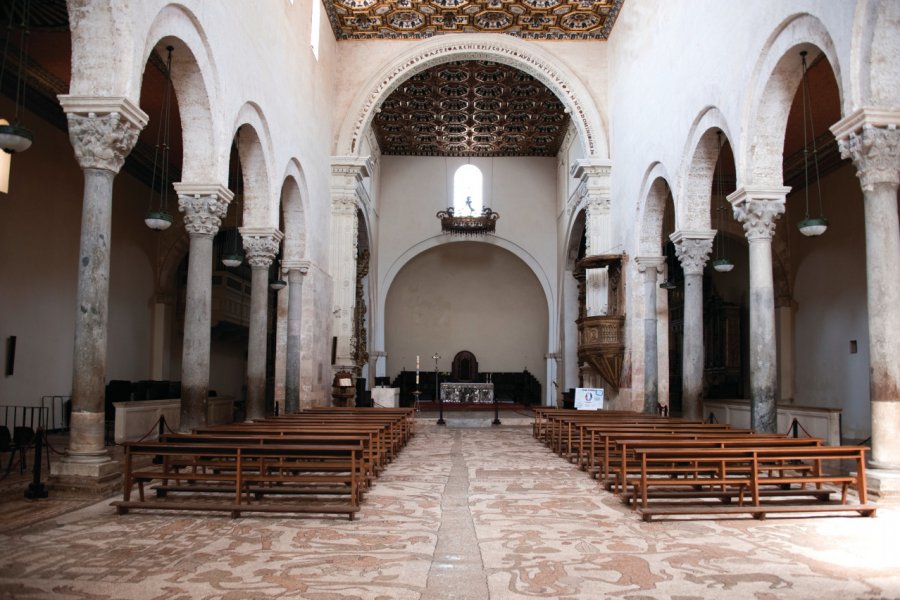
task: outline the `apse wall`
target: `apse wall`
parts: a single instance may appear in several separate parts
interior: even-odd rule
[[[423,370],[432,371],[434,367],[432,356],[436,352],[442,357],[438,365],[440,371],[450,371],[453,355],[466,349],[476,355],[480,371],[520,372],[525,368],[541,382],[542,392],[546,394],[545,359],[548,337],[548,307],[541,286],[527,265],[508,251],[493,245],[479,242],[461,241],[430,249],[412,259],[400,270],[388,291],[385,309],[387,373],[393,379],[402,369],[413,370],[419,354]]]

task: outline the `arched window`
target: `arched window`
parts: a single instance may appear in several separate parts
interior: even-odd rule
[[[453,208],[456,216],[473,216],[482,214],[483,204],[483,176],[480,169],[473,165],[467,164],[462,166],[455,172],[453,186]]]

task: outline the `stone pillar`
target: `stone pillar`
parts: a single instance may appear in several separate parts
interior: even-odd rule
[[[246,420],[260,419],[266,417],[265,404],[268,319],[269,269],[278,251],[283,235],[280,231],[272,228],[241,227],[240,231],[246,256],[251,269],[251,296],[249,328],[247,375],[247,401]]]
[[[302,314],[302,286],[304,277],[308,272],[310,264],[306,261],[283,261],[283,267],[288,273],[288,293],[287,341],[286,360],[285,389],[285,414],[297,412],[300,408],[300,386],[301,336]]]
[[[71,431],[67,455],[52,465],[53,486],[102,487],[118,477],[119,468],[105,449],[105,400],[110,251],[113,181],[136,142],[139,131],[146,125],[147,116],[128,99],[69,96],[60,96],[59,100],[67,115],[69,134],[79,166],[84,170],[84,188],[79,255],[72,393]]]
[[[211,287],[213,239],[227,211],[227,207],[233,196],[231,191],[219,184],[194,184],[176,183],[175,188],[178,194],[179,211],[183,213],[185,227],[190,239],[182,356],[182,392],[180,410],[180,431],[187,432],[194,428],[206,426],[208,415],[208,399],[211,329]]]
[[[657,299],[658,275],[663,269],[665,262],[665,257],[636,257],[635,262],[639,271],[644,277],[644,398],[643,411],[648,414],[655,414],[659,401],[659,372],[657,314]]]
[[[727,197],[732,205],[735,219],[742,224],[749,243],[749,266],[750,288],[749,308],[750,322],[750,350],[751,427],[760,433],[775,433],[777,429],[777,355],[772,253],[772,243],[777,219],[785,210],[785,199],[790,187],[741,187]]]
[[[862,108],[833,126],[832,131],[838,139],[842,157],[853,159],[863,192],[866,241],[867,303],[869,331],[870,393],[872,428],[871,465],[877,469],[900,470],[900,349],[900,227],[898,221],[897,191],[900,180],[900,132],[896,129],[900,120],[900,110]],[[900,486],[895,478],[892,493],[900,495]],[[885,481],[878,481],[877,491],[884,493]]]
[[[168,379],[168,369],[172,319],[174,313],[175,301],[173,295],[160,293],[153,298],[152,319],[150,376],[152,380],[160,381]]]
[[[613,245],[612,233],[613,227],[611,212],[611,201],[610,184],[611,162],[607,159],[581,159],[576,162],[573,171],[573,176],[580,180],[578,192],[585,200],[586,221],[585,225],[586,243],[586,256],[593,256],[609,253]]]
[[[682,416],[687,419],[703,419],[702,397],[703,391],[703,375],[705,366],[703,320],[703,270],[712,248],[715,231],[711,230],[702,231],[676,231],[670,237],[675,246],[677,256],[684,272],[684,293],[682,387]]]
[[[355,353],[354,329],[357,269],[358,231],[358,207],[367,196],[363,186],[363,179],[369,175],[368,161],[348,158],[335,158],[332,163],[332,179],[331,198],[332,202],[331,225],[331,250],[330,263],[333,286],[334,319],[333,334],[337,339],[335,357],[334,372],[341,370],[356,371]]]

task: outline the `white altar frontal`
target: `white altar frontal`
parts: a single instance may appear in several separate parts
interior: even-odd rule
[[[494,387],[493,383],[440,383],[440,394],[442,402],[453,403],[494,403]]]

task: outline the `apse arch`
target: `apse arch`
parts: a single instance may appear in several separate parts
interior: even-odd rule
[[[754,68],[749,89],[749,97],[742,110],[742,138],[735,152],[736,170],[742,175],[738,180],[738,187],[782,186],[782,159],[785,131],[792,101],[801,79],[800,50],[808,50],[813,57],[820,52],[824,54],[834,73],[843,107],[850,95],[844,92],[845,83],[842,79],[841,69],[834,43],[825,25],[816,17],[803,13],[793,15],[784,20],[769,37],[761,50],[759,59]],[[848,113],[844,107],[842,114]]]
[[[157,13],[145,36],[146,44],[140,55],[133,58],[131,87],[140,93],[144,67],[154,49],[163,49],[169,45],[173,46],[172,79],[181,119],[183,158],[181,181],[192,183],[208,183],[226,180],[228,168],[228,153],[221,151],[218,132],[223,126],[214,119],[218,82],[217,71],[210,49],[207,37],[195,15],[181,5],[167,5]]]
[[[407,249],[386,269],[379,282],[377,293],[374,339],[375,347],[383,348],[385,341],[385,309],[387,296],[391,287],[399,272],[416,257],[429,250],[443,245],[469,241],[464,238],[456,238],[446,235],[436,235],[421,241]],[[519,245],[499,236],[486,236],[478,240],[482,243],[495,245],[511,253],[524,263],[534,275],[541,287],[548,311],[548,345],[547,352],[553,352],[552,346],[558,334],[555,322],[556,308],[550,278],[536,258]]]
[[[410,77],[437,65],[452,61],[471,60],[486,60],[508,65],[531,75],[550,89],[563,104],[571,117],[588,157],[608,157],[609,151],[605,120],[587,89],[576,74],[543,49],[509,36],[479,33],[448,36],[436,36],[418,44],[392,61],[368,80],[355,97],[340,130],[335,155],[359,156],[362,140],[381,102]]]

